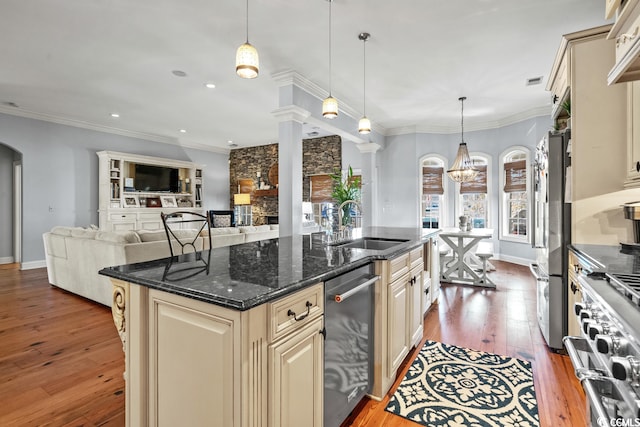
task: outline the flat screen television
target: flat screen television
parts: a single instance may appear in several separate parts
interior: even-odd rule
[[[174,168],[139,164],[135,164],[134,188],[138,191],[157,192],[178,192],[179,184],[179,170]]]

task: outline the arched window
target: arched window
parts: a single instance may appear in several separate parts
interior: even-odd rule
[[[422,175],[421,214],[422,228],[441,228],[445,214],[444,181],[445,163],[442,158],[435,156],[428,156],[422,160]]]
[[[490,158],[482,154],[471,154],[470,156],[474,165],[479,171],[474,180],[462,183],[458,185],[458,199],[457,216],[465,215],[470,217],[474,228],[486,228],[490,227],[489,220],[489,199]]]
[[[504,152],[500,159],[501,165],[501,204],[500,227],[500,239],[509,240],[525,242],[529,241],[528,234],[529,212],[529,167],[529,150],[524,147],[514,147]]]

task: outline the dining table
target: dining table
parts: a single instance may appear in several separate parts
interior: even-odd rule
[[[483,281],[482,276],[474,270],[483,267],[482,262],[474,255],[473,250],[480,241],[493,238],[494,229],[488,228],[474,228],[464,231],[457,227],[446,227],[441,229],[439,236],[453,251],[453,255],[452,259],[444,263],[441,273],[441,280],[445,282],[470,284],[478,286],[489,287],[496,287],[492,282]],[[487,269],[495,269],[489,262],[485,265]]]

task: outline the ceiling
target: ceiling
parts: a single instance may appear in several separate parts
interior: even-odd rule
[[[329,2],[325,0],[249,0],[249,40],[260,53],[260,77],[249,81],[235,75],[235,51],[245,40],[246,2],[237,0],[2,0],[0,19],[0,112],[219,151],[228,149],[230,140],[241,147],[272,143],[278,140],[278,123],[272,113],[278,106],[278,85],[271,75],[292,69],[323,90],[329,91]],[[372,35],[366,46],[366,114],[383,135],[410,129],[420,132],[457,132],[460,125],[460,96],[465,96],[465,130],[490,127],[550,111],[550,97],[545,86],[562,34],[605,24],[603,0],[400,0],[334,0],[332,4],[332,94],[358,119],[363,107],[363,46],[357,35],[364,30]],[[542,85],[526,86],[527,78],[543,77]],[[216,84],[215,90],[204,88],[207,81]],[[176,76],[173,71],[183,71],[186,76]]]

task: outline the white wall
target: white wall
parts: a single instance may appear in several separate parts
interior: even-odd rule
[[[44,261],[42,234],[57,225],[76,226],[85,226],[98,223],[98,164],[97,151],[106,150],[117,151],[196,162],[204,165],[204,209],[229,209],[229,190],[228,155],[185,148],[179,146],[89,130],[26,118],[0,114],[0,143],[22,153],[23,171],[23,263]],[[4,238],[7,232],[3,224],[0,234]]]

